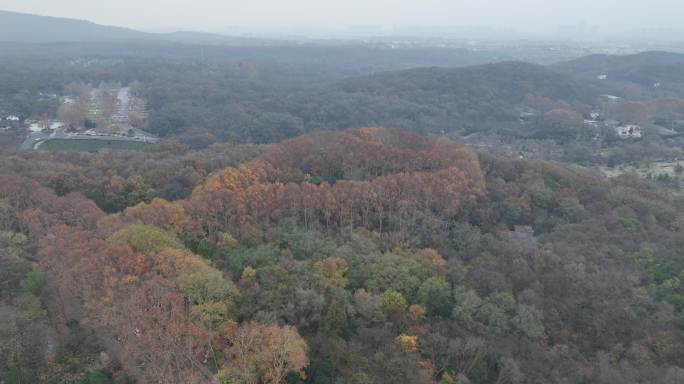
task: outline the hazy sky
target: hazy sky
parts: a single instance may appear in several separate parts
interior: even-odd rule
[[[229,31],[231,26],[244,26],[266,28],[276,31],[303,30],[358,30],[357,26],[376,26],[388,31],[410,28],[434,29],[472,27],[490,27],[498,29],[512,29],[522,32],[542,32],[557,31],[562,25],[586,25],[589,31],[607,33],[637,30],[645,28],[679,28],[684,18],[684,0],[239,0],[0,0],[0,9],[54,16],[70,17],[90,20],[100,23],[149,30],[172,29],[188,29],[221,32]]]

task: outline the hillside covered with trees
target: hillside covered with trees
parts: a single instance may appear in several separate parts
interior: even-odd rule
[[[684,377],[684,288],[679,284],[683,276],[684,206],[680,198],[627,175],[608,180],[588,170],[545,161],[488,156],[445,138],[432,139],[397,129],[367,128],[308,134],[267,147],[233,146],[137,153],[102,151],[96,154],[41,153],[4,156],[0,184],[0,376],[8,383],[441,383],[680,383]],[[71,188],[68,180],[92,180],[94,192],[110,171],[122,174],[130,199],[115,205]],[[180,193],[139,195],[139,183],[147,183],[147,192],[163,191],[181,177],[188,179]],[[64,168],[54,173],[43,170],[50,162]]]
[[[684,54],[659,51],[651,51],[630,55],[592,55],[565,62],[558,63],[552,66],[556,70],[568,73],[606,88],[606,90],[619,96],[634,99],[649,97],[684,97],[682,90],[684,79],[681,69],[684,64]],[[603,75],[607,76],[603,80],[598,77]]]
[[[684,384],[684,40],[677,14],[684,14],[684,5],[626,2],[611,4],[495,0],[371,2],[221,1],[23,1],[4,0],[0,12],[0,384]]]
[[[204,135],[210,142],[273,143],[312,131],[380,126],[396,127],[423,133],[467,133],[500,129],[517,124],[521,108],[536,107],[543,113],[559,108],[588,111],[600,92],[568,76],[542,66],[518,62],[484,64],[494,60],[489,54],[456,49],[413,48],[397,50],[359,46],[238,47],[154,46],[142,44],[130,46],[109,45],[93,46],[73,43],[53,52],[50,45],[39,54],[11,45],[3,48],[9,53],[0,59],[0,80],[5,85],[0,91],[0,114],[35,119],[55,117],[59,106],[59,97],[67,94],[67,90],[84,83],[96,87],[101,83],[140,84],[143,96],[149,103],[150,115],[148,131],[162,137],[179,137],[183,140]]]

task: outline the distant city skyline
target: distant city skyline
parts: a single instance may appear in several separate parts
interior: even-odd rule
[[[561,0],[451,0],[348,0],[344,1],[320,0],[252,0],[248,1],[180,0],[102,0],[90,2],[79,0],[0,0],[0,9],[49,16],[83,19],[101,24],[120,26],[150,31],[193,30],[220,33],[251,34],[350,35],[382,35],[403,34],[426,35],[453,34],[511,37],[558,37],[584,39],[618,36],[637,37],[645,31],[676,39],[681,37],[669,35],[669,30],[679,30],[684,9],[684,2],[676,0]]]

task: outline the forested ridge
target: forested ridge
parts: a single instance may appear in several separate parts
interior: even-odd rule
[[[684,83],[681,68],[684,63],[684,54],[661,51],[649,51],[630,55],[619,56],[609,55],[591,55],[568,61],[554,64],[552,68],[561,72],[571,74],[582,80],[598,85],[601,83],[605,90],[619,96],[634,99],[641,99],[649,97],[675,97],[679,98],[683,97],[682,87]],[[602,75],[607,77],[603,80],[598,79]]]
[[[600,92],[566,75],[542,66],[519,62],[506,62],[478,65],[490,61],[469,51],[460,55],[453,51],[435,52],[425,49],[401,50],[396,51],[349,46],[334,47],[232,48],[207,50],[208,57],[202,61],[197,58],[197,50],[179,48],[169,53],[158,47],[152,47],[146,55],[144,46],[133,46],[129,55],[102,54],[75,58],[58,52],[53,59],[35,60],[27,53],[10,54],[0,60],[0,79],[5,85],[0,91],[0,113],[35,118],[54,116],[60,101],[48,95],[61,95],[69,85],[87,83],[96,86],[104,82],[139,83],[150,108],[149,132],[165,138],[174,137],[200,146],[215,142],[274,143],[309,132],[376,126],[394,127],[424,133],[469,133],[503,128],[518,123],[521,107],[535,107],[541,114],[559,108],[587,111]]]
[[[684,55],[657,51],[630,54],[640,49],[682,49],[674,44],[516,40],[462,39],[450,34],[439,38],[399,36],[388,30],[367,39],[284,37],[280,39],[223,36],[196,32],[150,33],[69,19],[58,19],[0,11],[0,384],[672,384],[684,384],[684,147]]]
[[[684,297],[682,261],[684,213],[681,199],[629,175],[608,179],[582,168],[544,161],[493,157],[448,140],[428,138],[397,129],[365,128],[309,134],[267,147],[217,146],[173,157],[174,147],[147,153],[101,151],[96,154],[41,153],[6,156],[0,177],[0,315],[0,376],[8,383],[441,383],[680,383],[684,377]],[[114,182],[131,200],[109,201],[105,192],[113,186],[107,168],[128,176]],[[68,180],[91,180],[90,199]],[[161,176],[152,171],[173,160]],[[44,171],[59,159],[61,170]],[[167,188],[184,179],[177,190]]]
[[[600,92],[598,88],[584,85],[571,77],[537,65],[519,62],[503,62],[461,68],[445,67],[419,68],[346,77],[337,81],[325,80],[314,82],[307,86],[275,85],[254,86],[259,80],[261,71],[256,65],[234,65],[231,75],[221,79],[218,72],[201,73],[201,78],[174,85],[174,92],[166,91],[169,80],[161,78],[166,74],[157,74],[148,91],[148,97],[156,111],[149,125],[153,132],[163,135],[179,135],[194,125],[206,128],[218,137],[251,142],[271,142],[313,131],[378,126],[396,127],[423,133],[468,133],[491,130],[518,122],[521,108],[536,107],[543,113],[559,108],[588,111]]]

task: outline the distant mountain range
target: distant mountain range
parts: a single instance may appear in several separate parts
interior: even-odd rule
[[[260,45],[268,43],[268,40],[237,37],[232,37],[202,32],[182,31],[170,33],[149,33],[127,28],[101,25],[89,21],[73,19],[42,16],[0,10],[0,42],[27,43],[101,42],[151,42],[220,45]]]

